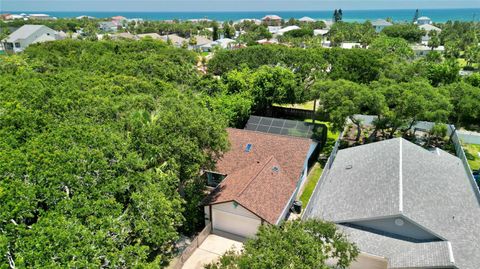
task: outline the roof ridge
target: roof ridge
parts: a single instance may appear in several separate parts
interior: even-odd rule
[[[399,139],[399,210],[402,214],[403,212],[403,147],[402,143],[403,139],[404,138]]]
[[[237,196],[241,196],[242,194],[249,186],[258,176],[264,169],[267,165],[268,164],[274,159],[274,156],[272,154],[268,159],[257,172],[245,186],[237,195]]]

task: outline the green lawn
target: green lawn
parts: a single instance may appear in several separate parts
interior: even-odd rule
[[[283,105],[278,104],[274,104],[275,106],[287,108],[292,108],[308,110],[313,110],[314,105],[314,101],[310,101],[302,104],[293,104],[295,105],[288,104],[281,104]]]
[[[312,195],[316,185],[322,173],[323,169],[320,163],[317,162],[311,170],[308,176],[306,184],[300,199],[303,205],[305,208],[307,204],[310,199],[311,195]]]
[[[479,157],[480,149],[480,145],[468,144],[463,145],[463,146],[467,159],[472,170],[479,170],[480,168],[480,155]]]

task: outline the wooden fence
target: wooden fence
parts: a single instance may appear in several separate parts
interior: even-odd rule
[[[205,240],[211,232],[212,228],[211,223],[209,223],[192,241],[190,245],[183,251],[181,255],[177,257],[173,260],[168,268],[171,269],[181,269],[186,261],[191,257],[194,252]]]

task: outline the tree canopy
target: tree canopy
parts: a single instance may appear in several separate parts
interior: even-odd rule
[[[187,89],[186,85],[198,80],[191,52],[171,48],[162,43],[153,41],[126,42],[59,41],[30,47],[22,56],[3,56],[0,61],[0,181],[0,240],[0,264],[14,263],[18,267],[54,268],[60,267],[131,267],[152,265],[157,267],[168,262],[174,251],[173,244],[180,232],[193,233],[203,222],[203,216],[197,204],[203,197],[204,182],[199,178],[199,171],[213,166],[214,162],[228,147],[225,129],[230,119],[219,112],[224,107],[204,105],[212,97]],[[214,102],[227,102],[234,112],[237,105],[233,94],[224,100],[220,94]],[[240,106],[239,111],[250,109]]]
[[[207,265],[206,268],[213,269],[229,269],[237,268],[241,269],[256,268],[317,268],[326,269],[336,265],[339,268],[347,268],[355,259],[359,253],[358,248],[347,240],[346,236],[336,229],[335,224],[314,220],[308,220],[306,221],[292,221],[286,222],[281,226],[274,226],[266,225],[260,227],[257,238],[247,241],[241,254],[230,252],[221,257],[218,263]],[[328,264],[327,260],[333,260],[332,264]]]

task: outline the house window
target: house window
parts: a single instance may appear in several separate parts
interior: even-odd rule
[[[225,175],[220,174],[212,172],[208,172],[206,173],[207,179],[207,186],[212,187],[216,187],[222,182],[225,177]]]
[[[18,42],[16,42],[15,45],[16,48],[20,48],[21,46],[22,45]]]
[[[5,49],[9,50],[13,49],[13,43],[5,43]]]

